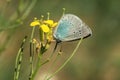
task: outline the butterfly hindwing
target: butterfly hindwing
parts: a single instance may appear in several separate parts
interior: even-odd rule
[[[86,24],[85,26],[85,22],[84,24],[81,19],[76,16],[72,14],[66,14],[63,16],[62,17],[58,23],[58,25],[54,32],[54,36],[56,40],[63,41],[69,41],[79,39],[85,37],[90,34],[92,34],[91,31],[91,30]]]

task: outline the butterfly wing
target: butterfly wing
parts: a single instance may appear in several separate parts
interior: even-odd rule
[[[61,41],[69,41],[78,39],[83,38],[91,34],[92,34],[91,30],[88,26],[83,23],[81,19],[76,16],[72,14],[65,14],[60,20],[57,27],[54,32],[54,35],[53,35],[56,40]]]

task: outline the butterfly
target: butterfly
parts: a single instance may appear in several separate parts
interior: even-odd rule
[[[58,42],[59,43],[65,41],[73,41],[78,40],[82,38],[86,38],[92,35],[92,31],[89,26],[85,24],[80,18],[73,14],[64,14],[59,21],[57,26],[54,31],[53,36],[55,38],[56,42],[56,47]]]
[[[90,27],[87,26],[80,18],[75,15],[71,14],[64,14],[59,21],[57,26],[54,31],[53,35],[55,39],[57,42],[66,41],[70,41],[79,40],[81,38],[86,38],[90,36],[91,34],[92,36],[92,32],[90,28]]]

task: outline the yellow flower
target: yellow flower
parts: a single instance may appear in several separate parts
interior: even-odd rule
[[[30,26],[34,27],[35,26],[41,25],[40,24],[39,20],[36,20],[32,22],[31,21]]]
[[[54,21],[53,23],[53,20],[45,20],[44,23],[49,25],[53,25]]]
[[[50,42],[54,39],[53,38],[52,28],[49,29],[51,30],[47,33],[46,38],[48,41],[49,42]]]
[[[32,42],[33,44],[37,43],[37,40],[34,38]]]
[[[44,31],[42,32],[45,32],[46,33],[50,31],[49,27],[47,25],[43,24],[39,27]]]
[[[52,24],[53,25],[49,27],[56,27],[58,23],[56,22]]]
[[[48,25],[50,26],[48,27],[52,27],[52,28],[57,26],[58,23],[56,21],[55,24],[53,20],[45,20],[44,23]]]
[[[50,44],[46,44],[45,50],[46,48],[47,50],[50,46]]]
[[[50,42],[53,40],[53,36],[51,35],[47,35],[47,39],[49,43]]]
[[[40,49],[41,47],[40,43],[37,43],[36,46],[37,49]]]

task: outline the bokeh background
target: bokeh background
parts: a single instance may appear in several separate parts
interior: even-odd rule
[[[88,25],[89,25],[93,32],[93,35],[82,42],[79,49],[72,59],[53,79],[54,80],[120,80],[120,0],[37,0],[37,2],[29,14],[24,20],[23,24],[14,28],[6,29],[1,29],[0,32],[0,80],[13,80],[14,67],[15,59],[17,52],[20,46],[21,42],[25,35],[30,36],[31,30],[30,26],[29,28],[29,24],[33,19],[34,17],[38,17],[38,18],[42,15],[47,16],[46,12],[50,12],[50,18],[56,21],[58,21],[60,18],[62,14],[62,8],[66,8],[66,13],[69,13],[74,14],[78,16]],[[63,50],[62,48],[63,53],[58,62],[56,62],[56,66],[54,68],[58,67],[59,65],[63,63],[66,58],[68,57],[75,47],[78,41],[74,41],[76,42],[66,42],[62,43]],[[29,49],[27,48],[29,44],[29,42],[28,41],[25,45],[25,49],[26,53],[24,54],[22,70],[21,78],[19,79],[23,80],[27,80],[29,75],[28,71],[29,63],[29,52],[28,54]],[[17,1],[18,0],[11,0],[11,2],[4,12],[4,23],[11,15],[15,11],[17,6],[21,0]],[[41,77],[43,76],[48,72],[47,69],[50,65],[44,65],[46,66],[39,70],[41,71],[37,74],[36,80],[42,80]],[[3,7],[6,3],[6,0],[0,0],[0,14],[4,10]],[[45,55],[46,56],[48,55],[50,51],[54,48],[54,43],[52,43],[51,47]],[[26,0],[25,2],[29,1],[30,0]],[[5,27],[3,26],[0,25],[0,27]]]

